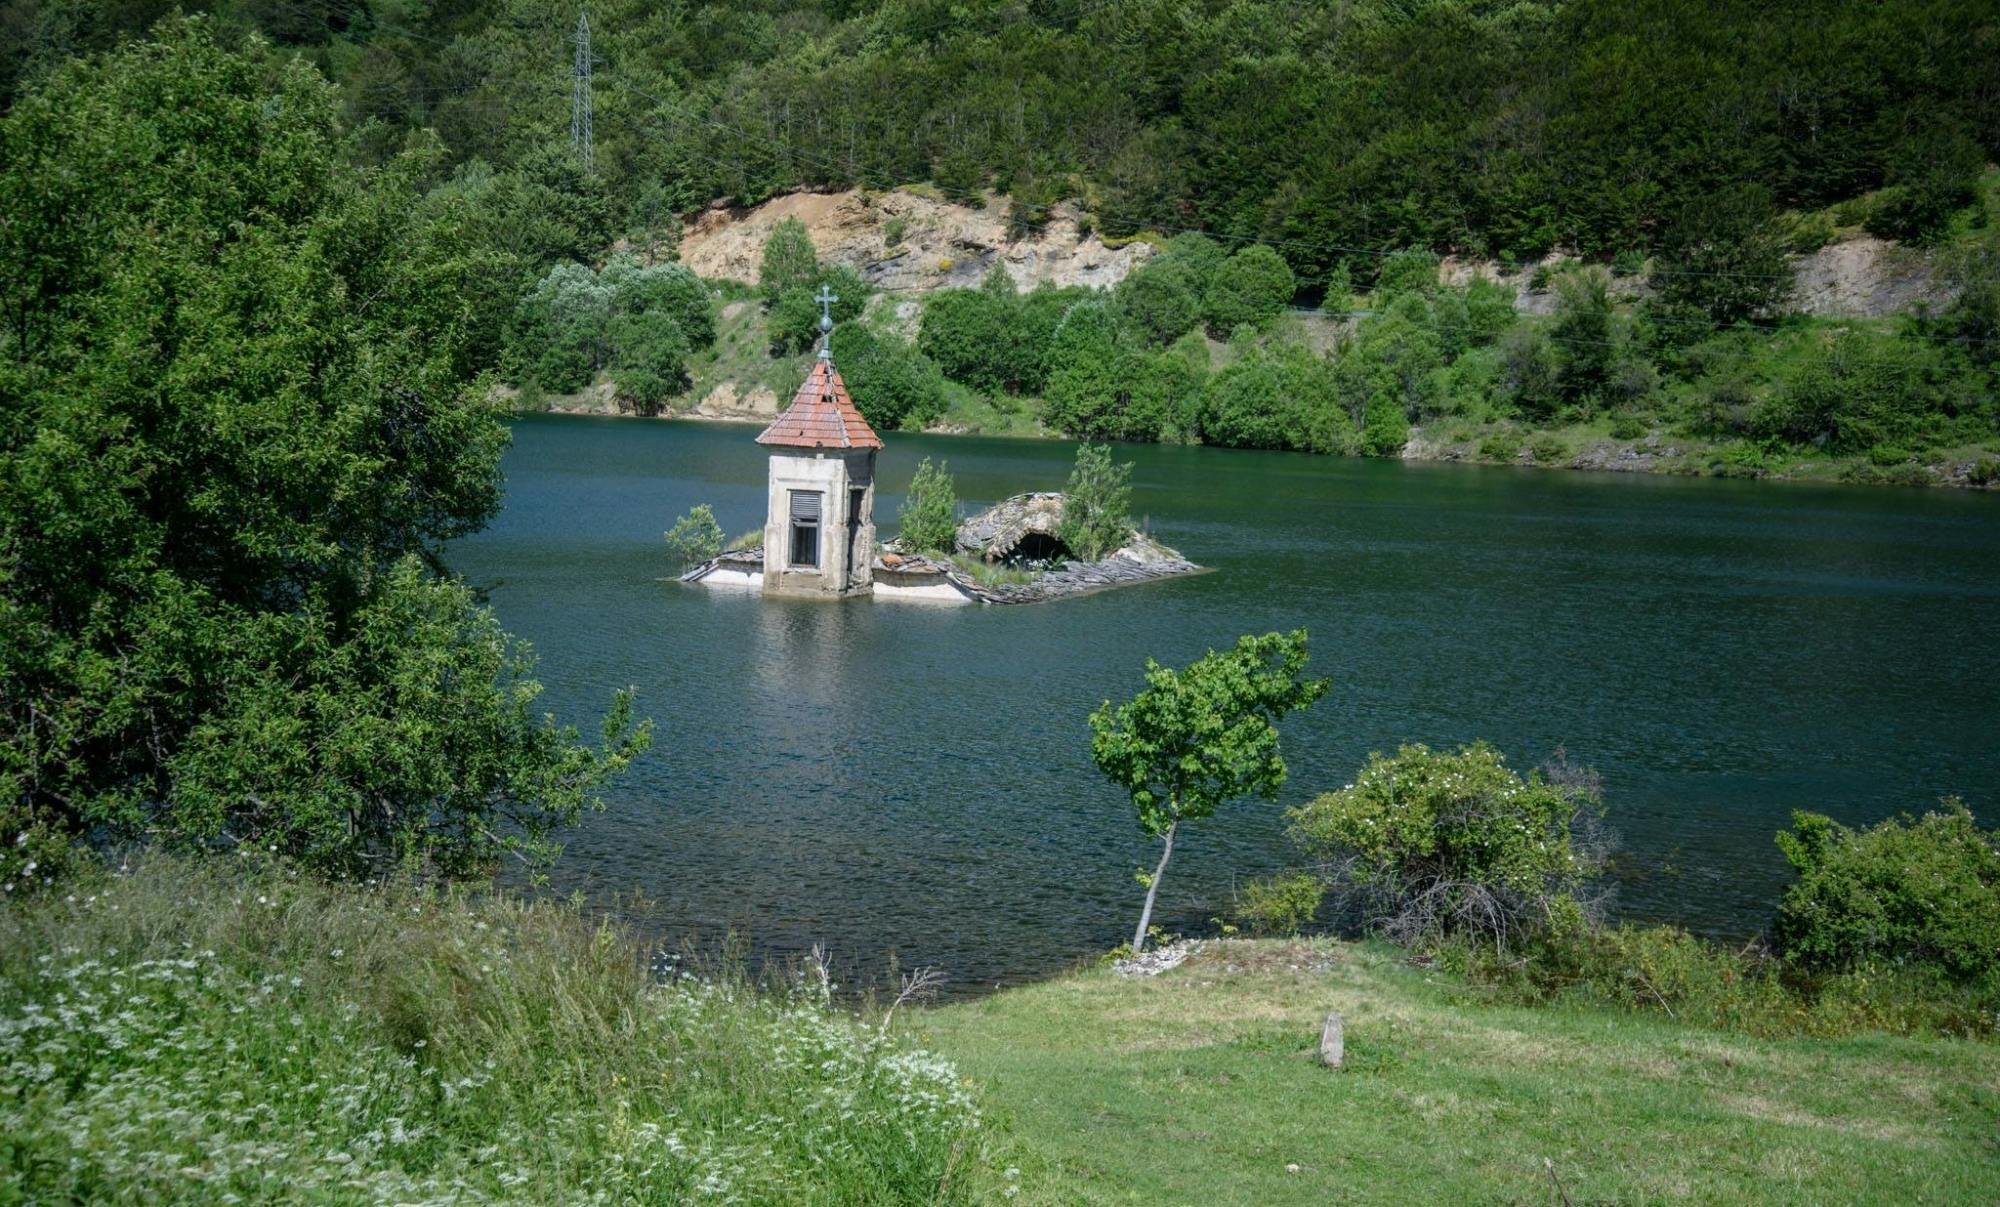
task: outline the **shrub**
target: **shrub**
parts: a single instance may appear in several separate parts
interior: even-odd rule
[[[1209,333],[1217,339],[1228,337],[1238,326],[1262,324],[1282,312],[1297,289],[1292,271],[1275,249],[1256,243],[1235,252],[1217,268],[1203,298],[1203,312]]]
[[[774,307],[787,292],[801,290],[810,293],[818,275],[816,252],[806,227],[797,217],[789,217],[777,223],[766,242],[760,263],[759,288],[766,307]]]
[[[1358,900],[1364,923],[1401,944],[1420,944],[1457,936],[1500,946],[1538,934],[1575,928],[1588,917],[1583,893],[1602,867],[1606,845],[1594,826],[1601,813],[1601,795],[1594,775],[1558,760],[1524,779],[1506,766],[1500,753],[1482,742],[1449,753],[1434,752],[1424,745],[1403,746],[1393,758],[1374,753],[1353,783],[1292,810],[1293,833],[1308,853],[1322,862],[1337,886]]]
[[[1486,459],[1511,463],[1517,459],[1522,446],[1522,438],[1518,432],[1508,429],[1490,433],[1483,438],[1479,445],[1479,454]]]
[[[1770,192],[1755,184],[1740,184],[1688,202],[1668,232],[1651,281],[1664,309],[1721,326],[1779,311],[1789,299],[1794,285],[1784,235],[1774,218]]]
[[[894,334],[878,333],[859,323],[845,323],[833,330],[832,352],[851,397],[865,418],[878,428],[920,429],[943,414],[947,384],[935,363]]]
[[[1058,528],[1058,537],[1084,561],[1096,561],[1122,546],[1130,539],[1132,528],[1129,511],[1132,464],[1114,464],[1109,446],[1080,445],[1073,471],[1066,488],[1063,512]]]
[[[1169,345],[1195,327],[1202,318],[1201,300],[1195,288],[1191,271],[1165,259],[1146,264],[1119,284],[1114,293],[1118,316],[1158,346]]]
[[[840,265],[829,265],[817,270],[806,284],[789,289],[780,294],[770,309],[767,326],[772,348],[779,353],[797,353],[812,348],[820,336],[821,309],[815,297],[822,287],[831,289],[836,299],[830,308],[832,319],[839,324],[847,324],[861,317],[870,291],[869,286],[854,270]]]
[[[1397,457],[1409,440],[1410,425],[1402,407],[1395,399],[1386,394],[1379,393],[1370,398],[1360,439],[1360,446],[1364,455],[1375,457]]]
[[[1968,980],[2000,973],[2000,835],[1980,828],[1962,801],[1949,799],[1920,818],[1890,819],[1864,831],[1845,827],[1820,814],[1795,811],[1793,829],[1778,836],[1777,842],[1799,877],[1786,891],[1775,920],[1774,937],[1787,959],[1803,968],[1840,971],[1870,963],[1934,965],[1956,978]]]
[[[664,534],[671,558],[683,568],[713,559],[722,551],[724,535],[708,504],[700,504],[678,519],[672,528]]]
[[[1314,920],[1325,893],[1325,880],[1307,872],[1291,871],[1249,882],[1234,895],[1230,911],[1231,920],[1243,930],[1258,936],[1295,936]]]
[[[1538,464],[1553,464],[1561,462],[1569,456],[1570,450],[1566,441],[1561,437],[1552,433],[1546,433],[1537,437],[1529,446],[1530,454]]]
[[[899,535],[903,544],[912,551],[950,553],[956,545],[957,505],[953,482],[945,462],[934,466],[927,456],[919,465],[899,512]]]
[[[1645,435],[1648,429],[1646,423],[1637,416],[1627,413],[1616,416],[1611,425],[1609,433],[1614,439],[1627,440],[1636,439]]]
[[[1887,187],[1877,196],[1865,224],[1870,233],[1890,239],[1920,241],[1944,233],[1954,213],[1977,200],[1977,181],[1987,159],[1979,144],[1962,132],[1928,125],[1903,141],[1891,160]]]
[[[507,897],[328,884],[264,869],[146,860],[127,875],[88,876],[61,899],[0,911],[0,1067],[9,1070],[0,1116],[8,1157],[0,1173],[9,1200],[31,1202],[620,1202],[967,1202],[977,1198],[978,1107],[951,1065],[831,1006],[816,978],[758,987],[730,968],[702,979],[655,965],[636,938],[556,904]]]

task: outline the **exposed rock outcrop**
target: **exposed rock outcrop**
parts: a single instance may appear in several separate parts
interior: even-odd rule
[[[854,268],[879,289],[920,291],[977,285],[996,259],[1004,262],[1020,290],[1044,283],[1106,287],[1117,283],[1154,252],[1145,241],[1109,248],[1095,234],[1083,235],[1073,207],[1057,206],[1041,230],[1022,238],[1009,237],[1005,203],[996,199],[981,207],[959,205],[902,190],[879,194],[849,190],[836,193],[798,193],[776,198],[750,209],[710,209],[685,226],[678,251],[683,262],[703,277],[756,281],[765,240],[780,221],[794,216],[804,223],[821,259]]]

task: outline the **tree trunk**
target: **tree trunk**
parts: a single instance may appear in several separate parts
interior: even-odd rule
[[[1135,956],[1142,952],[1159,884],[1172,853],[1174,839],[1178,821],[1171,824],[1165,834],[1163,854],[1149,883],[1141,916],[1131,946]]]

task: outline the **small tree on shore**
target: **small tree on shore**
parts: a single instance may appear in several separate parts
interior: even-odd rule
[[[1167,867],[1180,825],[1210,817],[1220,805],[1249,794],[1272,800],[1287,776],[1275,726],[1286,714],[1316,701],[1330,688],[1327,680],[1302,677],[1308,658],[1306,630],[1245,636],[1226,652],[1210,652],[1180,671],[1147,660],[1146,687],[1127,703],[1114,708],[1108,700],[1090,717],[1093,759],[1106,777],[1127,791],[1142,830],[1163,843],[1155,872],[1141,877],[1148,890],[1131,945],[1135,955],[1143,949],[1159,885]]]
[[[899,513],[899,530],[902,541],[911,551],[949,553],[956,543],[957,525],[954,485],[946,462],[934,466],[928,457],[920,463]]]
[[[1131,536],[1130,497],[1131,463],[1114,464],[1109,446],[1079,445],[1076,463],[1066,489],[1063,513],[1058,526],[1058,538],[1084,561],[1096,561],[1123,545]]]

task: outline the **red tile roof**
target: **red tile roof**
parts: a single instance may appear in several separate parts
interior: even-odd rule
[[[881,448],[884,444],[855,407],[838,372],[828,359],[815,360],[814,366],[789,407],[756,438],[759,444],[807,448]]]

